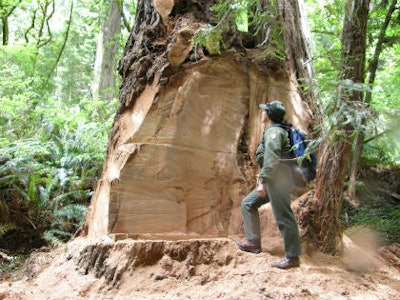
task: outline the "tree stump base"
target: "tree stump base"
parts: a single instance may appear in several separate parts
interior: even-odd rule
[[[85,243],[75,258],[78,272],[83,275],[91,273],[97,278],[103,277],[106,283],[116,287],[123,276],[131,276],[136,269],[159,264],[162,273],[154,275],[155,280],[160,280],[168,277],[183,278],[189,278],[196,275],[197,267],[201,265],[227,266],[231,263],[237,250],[236,245],[229,239],[200,239],[169,241],[163,240],[139,240],[127,239],[114,241],[113,239],[108,238],[94,241],[95,242]]]

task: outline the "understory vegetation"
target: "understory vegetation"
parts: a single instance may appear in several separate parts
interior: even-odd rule
[[[53,100],[51,104],[30,108],[24,107],[11,109],[2,115],[2,129],[6,128],[8,135],[0,138],[0,145],[3,150],[0,157],[0,195],[2,202],[0,209],[2,220],[0,227],[0,248],[21,252],[49,243],[55,245],[67,241],[84,221],[86,210],[96,182],[100,174],[113,114],[116,108],[115,103],[105,103],[101,101],[88,101],[84,99],[79,103],[70,106]],[[23,115],[30,120],[29,125],[17,120]],[[102,111],[102,118],[97,112]]]
[[[105,7],[92,2],[65,2],[56,7],[54,1],[46,1],[46,4],[32,1],[4,1],[0,6],[0,12],[3,21],[2,25],[8,24],[10,31],[8,37],[3,27],[3,43],[0,47],[0,133],[0,251],[10,254],[24,254],[46,245],[56,246],[69,240],[84,221],[87,208],[97,180],[100,175],[106,149],[108,135],[118,103],[116,99],[106,100],[91,94],[94,72],[93,68],[97,37],[100,29],[100,18]],[[58,21],[53,18],[54,14],[58,17]]]
[[[377,247],[400,242],[400,195],[395,192],[400,190],[400,168],[382,165],[376,160],[371,164],[367,164],[362,167],[357,188],[358,205],[345,201],[343,207],[341,218],[346,234],[351,235],[356,232],[366,230],[373,232]]]

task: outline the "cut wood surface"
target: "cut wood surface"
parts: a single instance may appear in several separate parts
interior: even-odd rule
[[[258,104],[274,99],[282,99],[286,106],[290,117],[300,119],[301,105],[294,109],[292,101],[295,88],[288,78],[283,78],[278,81],[271,77],[264,77],[250,61],[243,60],[235,61],[235,55],[227,55],[194,64],[172,77],[167,85],[162,86],[154,84],[145,88],[132,107],[122,113],[114,126],[118,130],[111,143],[103,175],[94,196],[89,221],[89,236],[96,236],[109,233],[125,233],[140,234],[155,233],[221,236],[239,232],[241,223],[240,202],[251,189],[258,171],[252,159],[262,134]]]

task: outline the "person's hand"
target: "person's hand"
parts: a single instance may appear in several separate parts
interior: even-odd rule
[[[265,197],[266,196],[265,191],[265,185],[261,183],[259,183],[257,187],[257,191],[259,196],[261,197]]]

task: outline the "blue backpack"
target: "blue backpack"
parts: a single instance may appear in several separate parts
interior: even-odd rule
[[[316,153],[314,149],[312,149],[314,145],[306,139],[306,133],[299,129],[293,128],[291,124],[274,124],[270,126],[280,127],[284,129],[288,132],[289,140],[291,148],[291,157],[288,159],[283,159],[281,160],[291,165],[292,172],[294,184],[299,187],[305,187],[311,180],[315,179],[316,175],[317,159]]]

